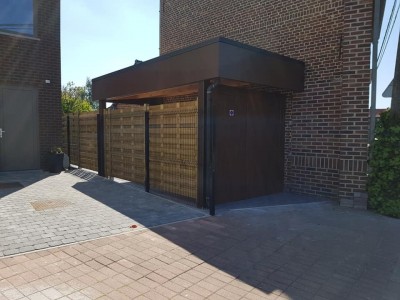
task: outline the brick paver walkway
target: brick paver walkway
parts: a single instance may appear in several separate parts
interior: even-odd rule
[[[400,221],[366,212],[341,208],[331,204],[319,203],[277,207],[254,208],[226,212],[219,216],[192,220],[118,235],[72,245],[6,258],[0,259],[0,298],[9,299],[228,299],[387,299],[400,299]]]

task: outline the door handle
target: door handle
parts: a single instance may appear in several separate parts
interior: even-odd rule
[[[2,128],[0,128],[0,138],[3,138],[3,133],[5,133],[4,129],[3,131]]]

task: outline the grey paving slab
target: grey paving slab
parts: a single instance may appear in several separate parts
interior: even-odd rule
[[[158,225],[204,216],[205,212],[164,199],[129,185],[124,185],[99,177],[92,173],[80,170],[75,170],[68,173],[63,173],[56,175],[38,171],[24,172],[12,172],[0,173],[0,182],[20,182],[24,188],[0,189],[0,257],[28,251],[40,249],[87,240]],[[137,228],[130,228],[134,224]]]

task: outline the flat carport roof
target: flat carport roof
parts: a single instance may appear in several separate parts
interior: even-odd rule
[[[285,90],[302,91],[304,87],[304,63],[300,61],[224,38],[216,38],[205,42],[164,55],[93,79],[92,83],[93,99],[100,100],[115,101],[165,97],[196,93],[199,87],[199,82],[220,78],[222,84],[233,86],[253,85],[271,87]]]

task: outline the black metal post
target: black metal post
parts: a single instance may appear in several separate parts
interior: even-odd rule
[[[145,191],[148,192],[149,192],[150,188],[150,160],[149,156],[150,152],[149,145],[150,147],[149,140],[150,135],[149,132],[149,112],[147,109],[145,112]]]
[[[105,166],[104,137],[104,118],[102,114],[97,114],[97,140],[98,160],[98,175],[104,177],[105,175]]]
[[[212,110],[212,93],[214,89],[218,86],[218,82],[215,82],[208,86],[207,90],[206,105],[206,163],[207,167],[206,176],[206,200],[208,204],[209,208],[210,215],[213,216],[215,215],[214,183],[215,162],[214,143],[214,124]]]
[[[205,191],[206,183],[206,169],[207,169],[205,156],[206,150],[205,146],[206,142],[205,140],[206,134],[205,130],[206,130],[205,118],[206,114],[206,106],[207,88],[210,83],[208,80],[199,82],[198,93],[198,116],[197,114],[198,122],[198,160],[197,171],[198,181],[198,185],[197,198],[196,203],[197,207],[209,208],[206,197],[206,189]]]

